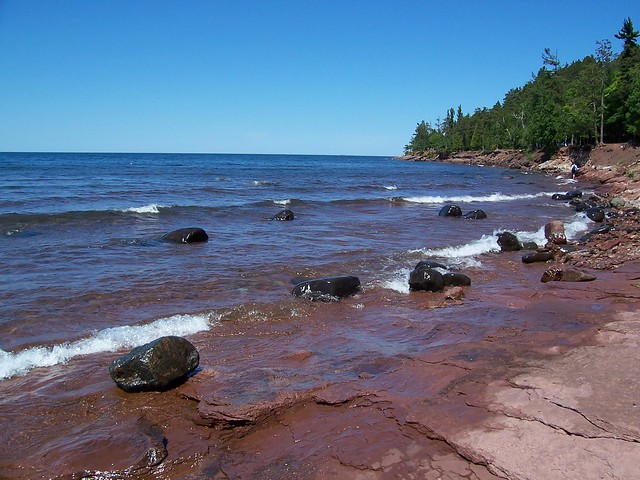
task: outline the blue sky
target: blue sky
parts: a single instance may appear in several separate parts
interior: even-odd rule
[[[510,88],[524,85],[542,65],[541,54],[546,46],[557,52],[562,64],[593,54],[597,40],[609,38],[618,53],[622,43],[613,37],[628,16],[640,27],[639,1],[404,1],[365,1],[125,0],[0,0],[0,151],[288,153],[363,155],[399,155],[421,119],[434,123],[451,107],[462,106],[464,113],[499,102]]]

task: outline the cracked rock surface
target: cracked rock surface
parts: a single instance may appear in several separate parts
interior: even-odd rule
[[[476,461],[487,463],[495,474],[515,479],[582,478],[605,478],[628,479],[637,477],[640,457],[640,417],[637,403],[640,399],[640,386],[637,381],[640,359],[637,353],[640,340],[640,316],[636,313],[621,314],[622,320],[604,325],[596,336],[596,344],[577,348],[555,360],[532,366],[529,371],[511,378],[509,382],[496,382],[488,386],[484,403],[472,401],[471,406],[486,409],[492,415],[474,429],[452,436],[451,441]]]

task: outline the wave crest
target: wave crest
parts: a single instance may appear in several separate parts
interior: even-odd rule
[[[497,192],[489,195],[479,196],[466,195],[454,196],[430,196],[402,197],[401,199],[407,202],[414,203],[433,204],[437,204],[453,202],[467,203],[484,202],[502,202],[536,198],[553,195],[552,193],[542,192],[535,194],[506,195]]]
[[[211,314],[204,314],[190,315],[186,314],[162,318],[149,324],[133,326],[123,326],[104,329],[89,337],[73,342],[60,344],[49,347],[33,347],[17,352],[7,352],[0,349],[0,380],[18,375],[24,375],[33,368],[53,366],[61,363],[65,363],[74,357],[104,352],[111,352],[125,348],[133,348],[147,343],[161,337],[170,335],[183,336],[192,334],[210,329],[220,318]]]
[[[151,204],[140,207],[130,207],[121,211],[128,213],[151,214],[155,214],[159,213],[160,209],[165,207],[164,205],[154,204]]]

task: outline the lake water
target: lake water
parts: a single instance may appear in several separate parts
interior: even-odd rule
[[[586,229],[586,220],[549,196],[568,189],[567,180],[494,168],[435,163],[401,161],[383,157],[316,156],[297,155],[2,153],[0,157],[0,244],[2,268],[0,315],[0,379],[29,375],[33,368],[73,363],[78,358],[130,348],[166,334],[193,336],[216,329],[220,322],[262,322],[296,316],[296,305],[305,301],[290,297],[291,278],[351,274],[361,278],[364,293],[384,290],[390,295],[409,296],[407,276],[417,261],[431,257],[464,271],[493,269],[490,253],[498,250],[495,233],[504,230],[516,232],[521,239],[544,243],[543,226],[550,218],[564,220],[570,238]],[[174,244],[161,241],[162,234],[183,227],[201,227],[210,235],[207,244]],[[438,217],[439,209],[450,202],[459,205],[464,212],[482,208],[489,217],[483,221]],[[268,221],[284,208],[294,211],[294,221]]]

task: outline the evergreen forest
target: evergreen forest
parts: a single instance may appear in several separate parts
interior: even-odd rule
[[[410,142],[404,148],[406,154],[426,154],[434,156],[463,151],[492,151],[498,149],[511,149],[553,152],[563,145],[592,145],[604,143],[630,142],[636,144],[640,141],[640,48],[637,43],[639,32],[635,30],[631,19],[627,18],[614,38],[622,43],[622,51],[619,55],[613,54],[611,41],[606,39],[597,42],[593,54],[562,67],[557,55],[547,47],[542,54],[542,66],[526,85],[508,91],[502,102],[498,102],[491,108],[478,108],[471,114],[464,114],[461,107],[448,109],[444,118],[433,125],[424,121],[418,124]]]

